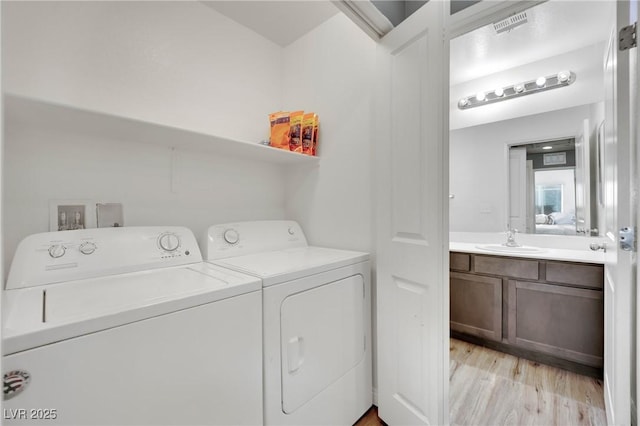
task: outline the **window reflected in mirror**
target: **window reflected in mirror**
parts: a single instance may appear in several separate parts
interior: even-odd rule
[[[542,234],[556,234],[571,235],[576,234],[575,195],[575,169],[565,169],[539,170],[534,172],[534,195],[535,233]]]

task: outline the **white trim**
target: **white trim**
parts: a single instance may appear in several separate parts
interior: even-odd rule
[[[605,411],[608,426],[609,425],[615,425],[614,418],[613,401],[612,399],[610,383],[608,376],[605,371],[603,373],[604,389]]]
[[[389,20],[385,15],[381,12],[369,1],[341,0],[332,0],[332,3],[342,12],[357,25],[368,35],[376,41],[378,41],[386,34],[394,28],[393,24]]]

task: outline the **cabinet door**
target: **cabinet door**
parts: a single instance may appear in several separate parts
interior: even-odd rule
[[[580,289],[554,285],[515,281],[509,281],[509,294],[508,337],[509,343],[528,349],[543,352],[573,361],[596,367],[603,367],[603,291]]]
[[[492,340],[501,341],[502,337],[502,280],[498,278],[487,277],[451,272],[450,277],[450,328],[455,331],[478,336]]]

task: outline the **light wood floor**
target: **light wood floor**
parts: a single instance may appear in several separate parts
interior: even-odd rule
[[[450,425],[516,425],[563,426],[586,425],[606,425],[604,406],[602,381],[523,359],[451,338],[450,343]],[[385,424],[377,418],[377,411],[370,410],[356,425],[361,426],[376,426]]]

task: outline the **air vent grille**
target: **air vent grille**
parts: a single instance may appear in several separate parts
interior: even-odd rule
[[[528,22],[527,14],[526,12],[522,12],[515,15],[509,17],[501,21],[495,23],[493,24],[495,32],[498,34],[509,31],[515,28]]]

